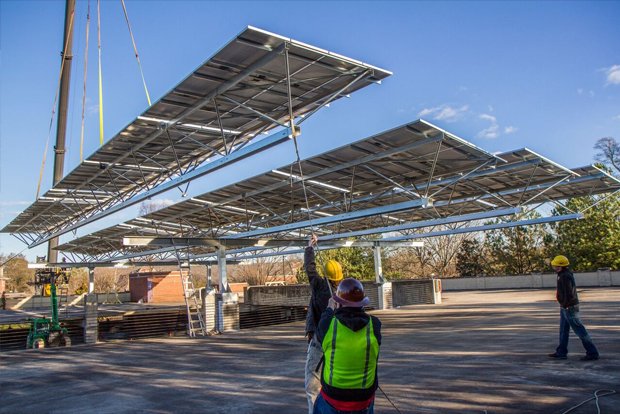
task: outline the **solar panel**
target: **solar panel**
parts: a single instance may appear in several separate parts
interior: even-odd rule
[[[19,233],[31,247],[100,218],[256,152],[284,141],[293,131],[288,123],[291,113],[301,123],[322,106],[385,78],[392,73],[377,67],[259,29],[248,27],[112,138],[29,207],[1,231],[8,233]],[[270,137],[259,140],[260,134],[274,132]]]

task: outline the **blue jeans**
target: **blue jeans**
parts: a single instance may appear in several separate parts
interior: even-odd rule
[[[342,411],[336,409],[331,405],[323,398],[322,394],[319,393],[318,397],[317,397],[315,402],[313,414],[374,414],[374,401],[366,408],[362,410],[350,411]]]
[[[586,329],[581,322],[579,316],[579,308],[574,308],[567,310],[561,309],[560,336],[559,335],[560,343],[556,350],[556,355],[563,357],[567,356],[568,352],[568,346],[570,329],[572,328],[581,340],[588,356],[599,357],[599,353],[592,341]]]

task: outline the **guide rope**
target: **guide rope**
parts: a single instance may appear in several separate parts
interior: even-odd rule
[[[103,135],[104,137],[103,128],[103,119],[102,86],[102,82],[101,59],[101,44],[100,21],[100,0],[97,0],[97,7],[98,29],[98,43],[99,71],[98,69],[99,75],[99,107],[100,129],[100,144],[103,145]]]
[[[83,103],[81,123],[81,131],[80,154],[80,164],[83,160],[83,151],[84,133],[85,111],[86,90],[87,80],[87,62],[88,54],[89,32],[90,10],[90,0],[88,2],[86,33],[85,60],[84,65],[84,75],[83,98]]]
[[[293,140],[296,154],[297,162],[299,170],[300,178],[302,185],[308,218],[309,225],[312,233],[314,236],[314,230],[312,222],[311,213],[305,184],[305,180],[301,163],[298,147],[297,141],[294,131],[293,133]],[[316,247],[317,255],[317,259],[320,265],[323,270],[323,275],[327,283],[331,297],[334,294],[325,269],[324,262],[321,257],[321,252],[318,244],[318,240],[317,238]]]
[[[134,38],[130,24],[129,19],[124,0],[121,0],[127,23],[132,42],[135,54],[139,68],[143,83],[149,107],[152,106],[150,98],[143,73],[136,46]]]
[[[61,68],[53,106],[52,114],[49,127],[42,165],[38,182],[37,190],[35,200],[39,198],[39,195],[42,178],[43,173],[46,160],[47,151],[48,151],[50,137],[54,119],[59,92],[66,59],[66,50],[68,46],[68,42],[71,36],[67,36],[62,54]],[[69,27],[68,32],[70,33],[72,29],[74,19],[74,15],[75,11],[73,11],[70,16]]]
[[[402,413],[394,404],[387,395],[382,389],[379,385],[378,388],[388,401],[399,414],[403,414]]]
[[[599,389],[594,392],[594,397],[592,397],[572,407],[567,410],[562,412],[562,414],[565,414],[570,412],[577,408],[594,399],[596,399],[595,403],[597,409],[597,413],[600,414],[601,412],[599,404],[599,398],[610,395],[614,394],[617,392],[615,390],[603,389]],[[603,391],[610,391],[602,395],[601,393],[600,396],[598,393]]]

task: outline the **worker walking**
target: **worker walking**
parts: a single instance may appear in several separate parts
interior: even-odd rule
[[[555,257],[551,263],[552,267],[557,273],[557,287],[556,298],[561,307],[560,311],[561,317],[559,343],[555,353],[549,354],[549,357],[559,359],[567,359],[570,328],[579,336],[586,351],[586,355],[581,358],[582,361],[599,360],[599,354],[586,329],[581,322],[579,316],[579,303],[575,281],[573,274],[568,268],[569,260],[564,256],[560,255]]]
[[[309,246],[305,249],[304,262],[305,271],[308,276],[312,291],[312,294],[308,308],[306,320],[306,334],[309,343],[308,346],[305,373],[305,390],[310,414],[312,414],[315,401],[321,389],[321,384],[317,368],[323,356],[323,352],[320,343],[315,340],[316,330],[321,316],[325,310],[331,297],[330,289],[327,283],[330,283],[335,291],[343,277],[341,265],[336,260],[329,260],[325,265],[325,272],[329,282],[323,278],[318,274],[316,268],[314,247],[316,246],[318,239],[316,235],[313,235],[309,242]]]
[[[1,297],[1,305],[3,310],[6,310],[6,298],[5,291],[3,291]]]
[[[348,278],[342,281],[339,286],[336,295],[330,299],[328,306],[322,316],[317,329],[317,339],[321,344],[325,356],[321,376],[321,391],[315,402],[314,414],[373,414],[375,393],[378,387],[377,363],[381,341],[381,323],[378,318],[366,314],[363,307],[368,305],[370,301],[364,294],[363,286],[358,280]]]

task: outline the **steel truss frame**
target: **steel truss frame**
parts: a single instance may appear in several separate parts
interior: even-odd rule
[[[516,150],[499,155],[499,167],[492,157],[479,157],[474,163],[447,168],[440,158],[436,162],[440,142],[445,150],[448,146],[445,130],[440,137],[419,134],[420,142],[408,142],[396,147],[385,147],[383,151],[345,161],[334,156],[338,150],[304,161],[304,166],[314,166],[304,177],[312,202],[312,207],[301,212],[294,208],[277,207],[278,200],[300,196],[300,175],[290,166],[196,198],[129,222],[123,226],[137,225],[138,229],[114,227],[106,231],[118,240],[123,235],[143,234],[148,236],[242,238],[270,235],[278,239],[303,238],[315,231],[324,240],[406,230],[465,220],[476,220],[472,214],[515,214],[522,207],[548,202],[556,203],[572,196],[593,194],[620,188],[617,180],[600,187],[601,179],[610,180],[610,176],[590,167],[574,171],[566,169],[527,149]],[[104,246],[96,256],[117,260],[129,260],[146,255],[167,255],[168,249],[149,250],[142,248],[127,249],[104,234],[104,242],[94,234],[91,242],[79,239],[59,247],[71,253],[72,246],[84,249],[90,243],[98,247]],[[402,155],[412,156],[407,152],[426,146],[427,162],[426,178],[421,174],[412,179],[408,171],[395,173],[389,168],[403,162]],[[211,253],[195,251],[193,257],[205,257]],[[328,158],[334,165],[327,167],[320,162]],[[231,255],[249,252],[245,250],[227,251]],[[441,176],[437,173],[438,163],[442,164]],[[350,145],[359,148],[364,141]],[[426,199],[421,194],[428,194],[432,199]],[[360,173],[360,169],[367,169],[369,173]],[[285,191],[281,199],[276,196]]]
[[[132,135],[134,128],[149,131],[148,135],[138,135],[139,141],[128,150],[110,157],[105,157],[105,150],[111,149],[110,142],[82,164],[99,166],[99,171],[69,187],[61,182],[3,230],[16,235],[18,239],[33,247],[176,187],[185,195],[192,180],[276,145],[300,133],[299,127],[294,126],[295,119],[301,117],[300,124],[327,104],[371,83],[377,83],[391,73],[378,68],[254,28],[248,28],[189,77],[155,104],[181,107],[182,111],[169,119],[158,118],[150,114],[158,112],[149,109],[116,137],[113,142]],[[236,66],[230,62],[222,63],[228,49],[242,46],[250,48],[253,53],[260,52],[253,64]],[[207,94],[194,92],[186,86],[193,82],[192,78],[218,83]],[[234,75],[217,78],[205,75],[201,69],[220,70],[217,64]],[[274,128],[283,128],[278,132],[249,146],[253,138]],[[105,185],[97,184],[106,175]],[[174,101],[184,97],[186,103]],[[284,66],[276,71],[276,63]],[[80,171],[81,166],[67,177]],[[32,217],[28,210],[36,211]]]

